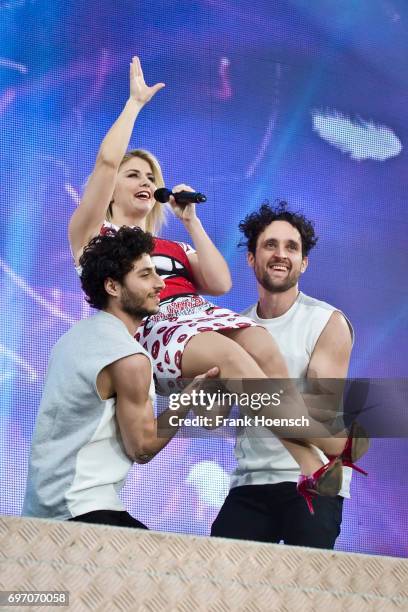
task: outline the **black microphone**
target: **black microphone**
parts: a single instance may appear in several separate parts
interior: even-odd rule
[[[193,192],[183,191],[175,193],[165,187],[157,189],[154,193],[155,200],[161,203],[165,203],[169,201],[170,196],[173,195],[175,199],[176,203],[180,204],[185,205],[192,203],[200,203],[208,201],[204,194],[197,192]]]

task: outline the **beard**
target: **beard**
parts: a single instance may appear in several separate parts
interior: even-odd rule
[[[293,287],[297,285],[301,272],[297,271],[290,270],[288,275],[285,279],[279,280],[273,280],[270,276],[267,270],[261,270],[255,266],[255,275],[258,282],[265,290],[271,293],[281,293],[285,292]]]
[[[122,290],[121,305],[121,309],[127,314],[135,318],[139,319],[158,313],[158,306],[153,307],[148,309],[145,304],[147,296],[143,296],[132,293],[124,286]]]

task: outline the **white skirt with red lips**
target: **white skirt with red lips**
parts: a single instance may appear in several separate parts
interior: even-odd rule
[[[161,395],[167,395],[178,390],[178,379],[182,378],[181,366],[183,353],[188,341],[195,335],[209,331],[217,331],[258,326],[250,318],[237,314],[229,309],[216,306],[197,295],[179,297],[174,300],[161,304],[159,313],[146,318],[136,333],[135,338],[151,355],[153,362],[156,391]]]

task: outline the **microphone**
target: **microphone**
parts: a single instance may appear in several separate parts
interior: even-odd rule
[[[175,193],[165,187],[157,189],[154,193],[154,197],[157,201],[161,203],[165,203],[169,201],[170,196],[173,195],[177,204],[186,205],[192,203],[200,203],[208,201],[204,194],[197,192],[193,192],[183,191]]]

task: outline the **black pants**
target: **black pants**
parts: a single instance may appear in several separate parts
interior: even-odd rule
[[[338,496],[333,498],[320,496],[313,497],[313,503],[315,514],[311,515],[304,500],[296,491],[296,484],[291,482],[284,482],[276,484],[242,486],[231,489],[219,513],[212,526],[211,535],[221,537],[277,543],[282,540],[287,544],[332,549],[339,534],[342,516],[343,497]]]
[[[67,520],[79,522],[102,524],[123,527],[130,527],[144,529],[148,529],[145,525],[132,517],[131,515],[124,511],[103,510],[99,510],[86,513]]]

